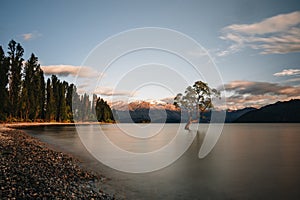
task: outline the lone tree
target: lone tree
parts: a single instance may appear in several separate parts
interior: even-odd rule
[[[189,119],[185,127],[186,130],[190,130],[189,127],[193,122],[198,122],[198,121],[200,117],[200,113],[203,113],[206,109],[211,108],[213,107],[212,100],[213,97],[217,97],[220,98],[220,92],[215,89],[210,88],[207,83],[205,83],[201,81],[196,81],[193,86],[188,86],[185,91],[185,95],[184,95],[180,93],[174,98],[174,104],[176,107],[180,107],[181,109],[185,109],[188,113]],[[193,119],[193,114],[196,114],[197,119]]]

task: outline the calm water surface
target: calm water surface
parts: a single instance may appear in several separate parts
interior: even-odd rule
[[[104,175],[110,179],[102,190],[117,194],[118,198],[135,199],[300,199],[300,124],[225,124],[222,135],[211,153],[203,159],[198,159],[198,152],[202,142],[202,137],[198,135],[190,147],[181,158],[171,165],[163,169],[153,172],[142,174],[133,174],[116,171],[100,163],[89,154],[82,144],[74,126],[51,126],[26,129],[25,131],[31,135],[54,146],[60,150],[73,154],[81,160],[83,165]],[[119,146],[132,148],[136,151],[144,152],[143,145],[130,146],[130,141],[116,135],[116,125],[102,125],[109,135]],[[152,139],[157,141],[147,149],[157,148],[171,138],[174,131],[174,125],[169,124],[164,130],[166,137]],[[91,126],[80,127],[90,130]]]

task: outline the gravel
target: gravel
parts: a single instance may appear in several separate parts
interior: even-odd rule
[[[2,129],[0,133],[0,199],[114,199],[114,197],[107,194],[100,190],[101,182],[106,178],[82,168],[78,160],[67,154],[50,149],[47,145],[19,130],[9,129]]]

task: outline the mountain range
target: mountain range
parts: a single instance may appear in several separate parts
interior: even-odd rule
[[[181,119],[181,112],[179,108],[177,108],[172,104],[162,101],[155,101],[136,101],[128,103],[121,101],[114,102],[110,105],[113,110],[114,115],[117,121],[124,123],[129,123],[133,122],[138,123],[145,123],[149,122],[158,123],[179,123]]]
[[[290,123],[299,123],[300,121],[300,99],[294,99],[292,100],[283,102],[279,102],[265,106],[259,109],[248,112],[243,115],[235,120],[234,121],[234,122],[243,123],[276,123],[280,122],[285,123],[289,122]]]
[[[148,122],[157,123],[176,123],[185,122],[188,120],[188,116],[186,112],[182,111],[169,102],[161,101],[155,101],[136,101],[128,103],[128,104],[122,101],[117,101],[109,104],[113,110],[116,120],[122,123],[150,123]],[[291,122],[300,122],[300,99],[283,102],[279,102],[262,107],[258,109],[251,107],[249,107],[238,110],[214,111],[217,116],[222,112],[226,112],[225,123],[235,123],[233,122],[242,123],[254,123]],[[201,118],[200,123],[209,123],[211,116],[211,110],[203,113]]]

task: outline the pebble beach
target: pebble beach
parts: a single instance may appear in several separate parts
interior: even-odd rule
[[[8,128],[1,125],[0,128],[0,199],[115,199],[112,195],[107,194],[101,190],[101,183],[105,181],[105,177],[87,170],[80,166],[80,161],[70,155],[55,150],[51,148],[46,144],[20,130]]]

